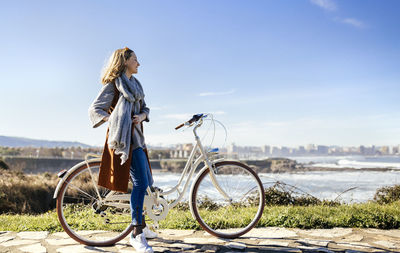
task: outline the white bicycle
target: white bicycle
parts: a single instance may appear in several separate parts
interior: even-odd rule
[[[158,228],[158,222],[166,218],[169,211],[181,201],[198,166],[203,162],[204,165],[197,174],[191,186],[189,200],[190,212],[204,230],[215,236],[225,238],[236,238],[246,233],[256,226],[263,213],[265,202],[265,195],[263,186],[257,174],[248,166],[237,161],[227,161],[223,159],[212,160],[211,155],[219,151],[215,150],[206,151],[195,131],[203,124],[203,120],[208,114],[196,114],[188,121],[175,128],[177,129],[183,126],[194,127],[193,132],[196,142],[187,161],[177,185],[170,189],[164,191],[156,187],[148,188],[144,203],[144,212],[153,222],[153,227]],[[70,237],[83,244],[95,246],[102,246],[114,244],[128,235],[132,231],[130,207],[129,203],[132,184],[129,183],[129,193],[114,192],[97,185],[100,162],[100,158],[91,159],[87,156],[85,160],[68,170],[59,173],[60,180],[54,194],[54,198],[56,198],[58,218],[63,228]],[[178,193],[178,197],[173,201],[168,201],[163,197],[173,193]]]

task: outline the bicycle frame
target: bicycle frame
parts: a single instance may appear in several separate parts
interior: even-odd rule
[[[152,204],[158,205],[159,201],[163,201],[164,207],[168,210],[175,207],[180,202],[188,188],[190,182],[194,174],[196,169],[201,164],[199,163],[204,162],[203,168],[198,173],[197,177],[206,169],[210,168],[211,181],[218,191],[229,201],[230,199],[228,196],[219,185],[215,177],[213,166],[214,163],[224,160],[224,158],[215,160],[211,162],[207,154],[213,152],[206,152],[196,131],[203,123],[202,117],[196,124],[193,131],[195,137],[196,143],[192,150],[183,170],[177,184],[167,191],[164,192],[152,191],[148,186],[147,191],[148,195],[145,196],[145,202],[151,201]],[[110,206],[127,209],[130,208],[129,203],[125,203],[130,201],[130,194],[117,194],[113,191],[109,192],[105,197],[101,197],[97,185],[97,183],[93,182],[97,194],[100,200],[100,204],[104,204]],[[164,199],[160,199],[159,197],[168,195],[173,193],[178,191],[178,198],[173,202],[168,204]],[[66,179],[72,172],[74,167],[66,173],[60,181],[54,194],[54,199],[58,195],[59,189]],[[91,155],[87,155],[84,162],[83,162],[75,166],[77,166],[85,162],[91,175],[92,173],[88,162],[99,161],[98,159],[86,159]],[[195,158],[198,151],[200,152],[200,157]],[[179,189],[183,183],[183,190]],[[162,219],[161,217],[156,219],[158,220]]]

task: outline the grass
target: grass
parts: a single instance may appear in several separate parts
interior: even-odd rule
[[[267,206],[260,221],[257,226],[262,227],[276,226],[281,227],[306,229],[319,228],[347,227],[389,229],[400,229],[400,201],[387,204],[380,204],[373,202],[358,204],[330,206],[323,205],[309,206]],[[0,231],[47,231],[54,232],[63,231],[59,223],[56,212],[53,210],[44,214],[38,215],[16,214],[4,214],[0,215]],[[160,228],[165,229],[200,229],[199,224],[192,217],[189,210],[171,209],[166,219],[160,222]],[[84,212],[75,214],[76,225],[81,229],[102,229],[100,220],[97,218],[93,219]],[[233,227],[238,225],[238,220],[233,213],[215,221],[223,228]],[[249,213],[249,209],[242,209],[242,213]]]
[[[308,195],[296,195],[293,189],[287,189],[280,184],[266,189],[266,201],[267,205],[260,221],[257,226],[262,227],[276,226],[283,227],[308,229],[314,228],[351,227],[365,228],[400,229],[400,185],[378,189],[373,201],[357,204],[347,204],[336,201],[330,201],[320,200]],[[55,202],[52,196],[58,179],[56,175],[46,173],[39,175],[27,175],[21,172],[0,170],[0,231],[46,231],[55,232],[63,230],[54,211]],[[177,207],[171,210],[166,219],[160,222],[160,228],[181,229],[200,229],[199,223],[193,219],[189,209],[188,203],[180,203]],[[102,229],[103,218],[93,214],[93,210],[83,210],[73,209],[71,213],[71,223],[78,228],[83,230]],[[226,228],[240,226],[239,211],[235,210],[225,211],[222,219],[218,219],[215,210],[219,207],[212,203],[205,201],[204,206],[211,210],[206,214],[215,227]],[[126,223],[120,225],[110,226],[106,229],[120,230],[124,228]],[[251,208],[241,208],[240,212],[247,214],[252,212]],[[115,221],[129,220],[129,213],[127,216],[117,217]],[[83,177],[79,187],[84,187],[86,181]]]

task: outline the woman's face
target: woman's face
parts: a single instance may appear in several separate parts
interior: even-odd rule
[[[128,59],[125,64],[127,68],[128,71],[134,74],[136,74],[138,71],[138,66],[140,66],[140,65],[134,52],[132,52],[130,57]]]

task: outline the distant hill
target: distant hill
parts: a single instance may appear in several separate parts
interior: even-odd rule
[[[48,148],[59,147],[73,147],[80,146],[83,148],[88,148],[93,147],[93,146],[78,142],[58,141],[40,140],[20,137],[2,136],[0,134],[0,146],[17,147],[44,147]]]

